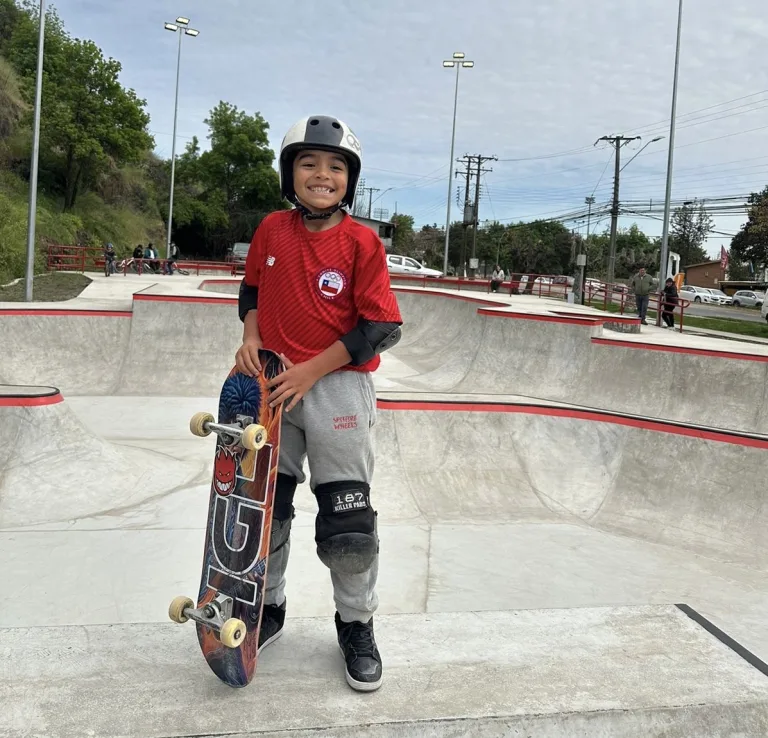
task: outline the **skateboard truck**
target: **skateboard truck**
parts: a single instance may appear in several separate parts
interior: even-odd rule
[[[251,416],[237,415],[237,424],[217,424],[213,415],[204,411],[194,414],[190,421],[190,430],[194,436],[205,437],[215,432],[222,440],[225,445],[232,446],[237,444],[248,450],[259,451],[267,442],[267,431],[262,425],[254,424]]]
[[[236,648],[241,644],[247,633],[246,625],[241,619],[232,618],[233,604],[233,598],[219,593],[212,601],[198,608],[194,608],[194,603],[190,598],[183,596],[175,597],[169,608],[169,618],[176,623],[184,623],[191,619],[196,622],[209,627],[218,633],[219,639],[223,645],[229,648]]]

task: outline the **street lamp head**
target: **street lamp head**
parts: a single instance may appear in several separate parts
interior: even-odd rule
[[[453,58],[456,59],[463,59],[465,58],[465,54],[462,52],[456,52],[453,54]]]
[[[455,62],[451,61],[443,61],[443,67],[448,68],[452,68],[457,65],[456,64]]]
[[[183,17],[179,17],[175,20],[177,24],[186,26],[190,24],[190,19]]]
[[[462,61],[462,66],[466,68],[470,68],[474,67],[474,62],[472,61],[464,61],[463,63]]]
[[[664,136],[657,136],[656,138],[652,139],[651,143],[660,141],[664,139],[666,137]]]
[[[174,32],[178,31],[178,26],[174,24],[170,23],[165,23],[165,30],[171,31]]]
[[[197,37],[198,36],[200,32],[198,30],[192,29],[185,29],[185,34],[193,37]]]

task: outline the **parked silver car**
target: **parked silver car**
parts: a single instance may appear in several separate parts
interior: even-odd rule
[[[239,242],[230,247],[227,254],[228,260],[234,262],[239,265],[244,265],[246,262],[251,243],[247,242]]]
[[[765,293],[748,290],[739,290],[733,296],[733,305],[737,307],[741,306],[748,307],[761,307],[765,300]]]

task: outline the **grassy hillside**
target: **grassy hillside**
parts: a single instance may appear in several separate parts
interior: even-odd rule
[[[14,132],[27,108],[23,100],[18,79],[10,64],[0,56],[0,140],[6,139]]]
[[[159,165],[149,157],[144,167],[114,168],[102,179],[97,191],[83,193],[72,212],[63,213],[63,198],[46,194],[42,176],[38,196],[36,235],[36,273],[44,270],[47,245],[51,243],[70,245],[100,245],[108,241],[113,242],[119,255],[128,255],[138,243],[146,244],[149,240],[159,245],[164,239],[164,228],[156,206],[152,182],[146,171]],[[29,187],[26,178],[31,138],[28,106],[23,101],[20,81],[8,63],[0,56],[0,285],[25,274]]]

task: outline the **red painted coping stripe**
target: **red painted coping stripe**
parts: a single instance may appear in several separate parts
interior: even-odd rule
[[[204,280],[200,283],[201,285],[216,284],[238,284],[243,280],[235,278],[229,279],[208,279]]]
[[[599,345],[606,346],[649,350],[674,353],[679,353],[703,356],[714,358],[720,358],[749,361],[768,362],[768,356],[718,350],[656,344],[651,343],[628,341],[619,339],[591,338],[592,343]]]
[[[229,306],[238,302],[237,298],[230,298],[226,297],[220,298],[213,298],[193,296],[177,296],[155,295],[147,295],[136,293],[133,299],[136,301],[171,302],[190,303],[222,304]]]
[[[724,430],[711,429],[701,426],[686,425],[675,421],[657,420],[602,411],[530,404],[490,403],[486,402],[416,401],[377,399],[377,405],[380,409],[387,410],[442,412],[463,412],[516,413],[568,418],[608,423],[706,440],[764,449],[768,449],[768,437]]]
[[[496,302],[474,297],[459,294],[443,293],[433,292],[427,289],[422,289],[394,286],[393,284],[392,289],[395,292],[406,293],[443,298],[455,299],[491,307],[502,308],[507,308],[509,304]]]
[[[57,404],[64,401],[63,397],[57,389],[54,393],[48,395],[28,396],[0,395],[0,407],[22,407],[45,406]]]
[[[505,311],[506,312],[500,312],[482,308],[478,310],[478,314],[496,318],[505,318],[565,324],[569,324],[585,326],[601,325],[605,320],[599,317],[595,318],[587,317],[569,317]]]
[[[43,309],[39,310],[29,309],[1,309],[0,316],[52,316],[75,317],[106,317],[129,318],[133,316],[131,311],[82,310],[64,309]]]
[[[553,312],[559,315],[571,317],[577,317],[594,318],[602,322],[608,322],[632,324],[639,324],[641,319],[617,315],[610,317],[576,315],[578,314],[557,310]]]

